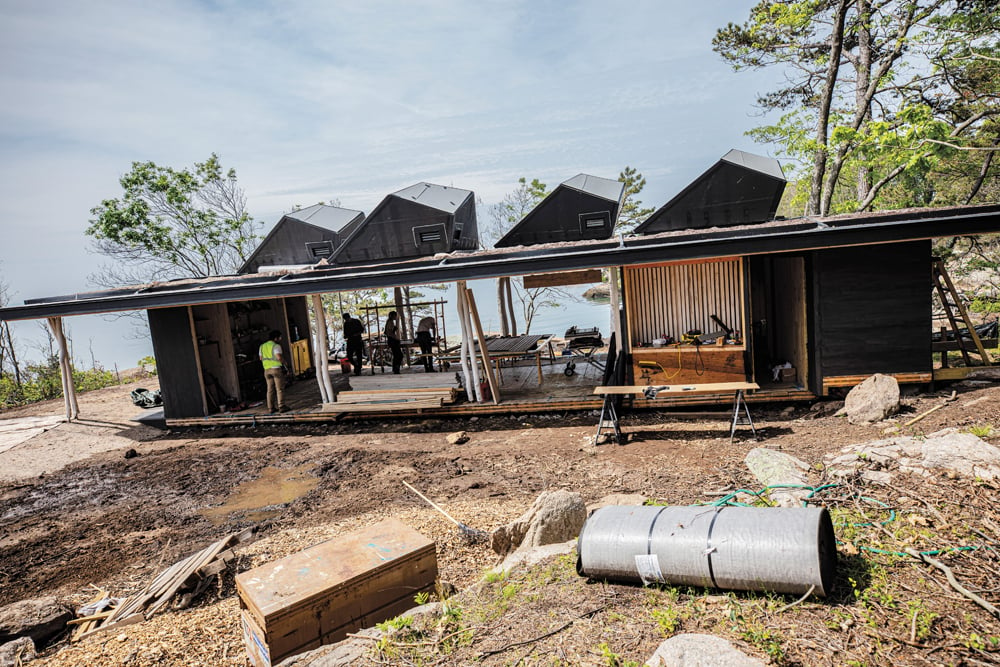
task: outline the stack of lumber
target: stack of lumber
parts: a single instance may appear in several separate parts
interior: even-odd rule
[[[231,548],[252,538],[253,530],[249,529],[243,532],[231,534],[207,547],[175,563],[158,574],[142,591],[120,601],[112,608],[90,616],[74,619],[71,623],[79,626],[71,637],[74,642],[88,635],[146,620],[177,598],[175,607],[186,608],[193,599],[202,593],[217,574],[226,569],[235,556]],[[101,590],[93,602],[97,602],[107,597],[107,593]]]
[[[458,393],[455,388],[417,388],[339,392],[335,403],[323,403],[323,412],[362,412],[405,411],[439,407],[455,402]]]

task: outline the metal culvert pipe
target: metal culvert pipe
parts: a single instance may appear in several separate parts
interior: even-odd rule
[[[803,595],[813,586],[815,595],[825,596],[832,590],[837,556],[833,526],[828,512],[822,508],[764,508],[725,506],[610,506],[596,510],[585,522],[578,539],[578,573],[589,578],[649,583],[664,583],[737,590],[755,590]]]

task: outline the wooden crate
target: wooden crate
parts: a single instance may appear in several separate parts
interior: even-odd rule
[[[433,592],[437,575],[435,544],[398,520],[389,519],[354,533],[335,538],[273,562],[237,575],[236,582],[242,608],[241,625],[251,663],[256,667],[269,667],[292,655],[343,639],[349,633],[393,617],[414,606],[414,596],[421,591]]]

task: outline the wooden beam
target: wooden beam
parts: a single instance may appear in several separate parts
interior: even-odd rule
[[[551,273],[527,275],[523,277],[524,287],[529,289],[568,285],[596,283],[602,282],[602,272],[599,268],[586,270]]]
[[[933,370],[933,381],[943,381],[960,380],[965,379],[968,375],[970,373],[978,367],[953,367],[949,368],[941,368]]]
[[[470,314],[470,319],[473,325],[478,341],[484,369],[491,391],[494,404],[499,404],[500,400],[498,381],[494,374],[494,370],[489,358],[489,353],[485,337],[483,333],[480,319],[472,290],[467,288],[466,293]]]
[[[852,387],[862,383],[865,380],[875,374],[870,372],[869,374],[841,376],[828,376],[823,378],[823,395],[827,394],[829,389],[833,387]],[[909,372],[907,373],[881,373],[896,378],[897,382],[905,384],[927,383],[937,378],[935,374],[930,372]]]

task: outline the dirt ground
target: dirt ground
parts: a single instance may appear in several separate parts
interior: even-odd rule
[[[756,443],[741,429],[731,445],[725,417],[678,418],[661,411],[624,416],[628,444],[594,446],[595,412],[457,419],[391,420],[328,424],[161,430],[130,421],[137,413],[125,385],[80,395],[81,421],[56,426],[0,453],[0,604],[53,594],[76,608],[93,597],[92,583],[120,597],[143,588],[162,568],[224,536],[255,525],[260,539],[240,549],[235,568],[242,571],[387,517],[395,516],[436,541],[441,578],[462,590],[473,586],[498,560],[487,545],[465,543],[454,526],[400,484],[406,479],[465,524],[488,531],[522,514],[542,490],[558,488],[580,492],[588,503],[612,493],[639,493],[669,505],[707,502],[726,489],[757,488],[742,459],[756,445],[779,449],[816,466],[816,483],[822,482],[822,457],[850,444],[879,439],[886,424],[855,426],[802,404],[753,407],[761,439]],[[677,632],[709,632],[726,637],[747,653],[780,664],[994,664],[1000,656],[1000,623],[926,567],[872,554],[869,558],[849,544],[841,545],[837,595],[801,602],[793,612],[777,613],[793,598],[588,583],[566,567],[545,579],[517,579],[518,590],[536,589],[522,600],[502,584],[490,583],[504,612],[482,615],[461,642],[434,645],[429,656],[385,651],[370,658],[378,664],[641,664],[664,637]],[[38,665],[245,665],[246,659],[238,624],[238,604],[231,570],[188,610],[164,612],[145,622],[71,643],[64,637],[45,650]],[[957,556],[947,559],[958,575],[975,579],[979,593],[995,602],[1000,595],[1000,566],[992,549],[1000,538],[981,526],[981,517],[994,512],[995,490],[990,484],[944,477],[906,482],[907,488],[865,490],[899,510],[933,516],[951,543],[978,539],[974,567]],[[959,397],[904,431],[919,436],[945,427],[1000,426],[1000,387],[987,383],[965,383],[907,397],[899,424],[939,405],[954,388]],[[0,414],[0,419],[61,414],[60,400]],[[884,571],[893,588],[883,597],[871,595]],[[445,436],[460,429],[469,433],[468,443],[450,446]],[[544,639],[532,639],[565,622],[566,628]],[[519,638],[527,642],[511,651],[502,646]]]

